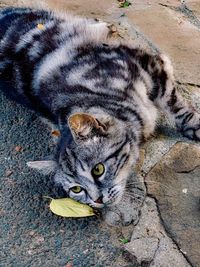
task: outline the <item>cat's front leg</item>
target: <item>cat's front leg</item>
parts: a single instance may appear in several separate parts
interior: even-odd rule
[[[126,189],[122,198],[118,204],[105,208],[103,212],[103,217],[106,222],[110,225],[115,226],[126,226],[130,224],[136,225],[138,222],[142,205],[146,195],[145,185],[140,177],[134,175],[134,176],[131,177],[127,183]]]

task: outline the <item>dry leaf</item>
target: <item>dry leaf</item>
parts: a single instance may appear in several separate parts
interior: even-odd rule
[[[51,133],[52,135],[56,137],[60,136],[60,131],[56,130],[53,130]]]
[[[18,152],[22,151],[22,147],[20,146],[16,146],[15,149],[16,152]]]
[[[82,204],[72,199],[68,198],[64,198],[60,199],[52,199],[50,205],[50,210],[55,214],[64,217],[84,217],[91,216],[95,215],[95,214],[92,208],[89,206],[85,204]]]

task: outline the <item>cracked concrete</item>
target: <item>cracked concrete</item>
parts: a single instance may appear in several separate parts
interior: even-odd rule
[[[137,171],[145,180],[149,195],[146,199],[141,210],[141,217],[136,226],[132,225],[125,227],[109,227],[98,218],[74,220],[68,220],[54,216],[48,211],[48,204],[42,199],[43,195],[59,196],[61,192],[55,192],[50,179],[29,172],[25,165],[26,161],[46,156],[52,151],[52,144],[48,133],[38,119],[30,112],[7,100],[1,95],[0,107],[1,113],[0,120],[1,126],[0,175],[3,181],[0,213],[2,217],[1,224],[2,245],[0,266],[11,266],[16,267],[31,266],[44,267],[71,266],[75,267],[94,266],[101,267],[106,266],[125,267],[154,266],[171,267],[200,266],[199,207],[200,192],[199,148],[199,144],[189,141],[178,134],[170,123],[161,116],[155,135],[142,147],[140,161],[137,166]],[[69,10],[76,14],[102,19],[117,26],[119,35],[150,51],[156,52],[161,50],[169,55],[173,62],[177,84],[183,96],[200,110],[200,71],[200,5],[199,0],[188,0],[184,1],[174,0],[162,1],[134,0],[128,9],[119,9],[117,0],[79,0],[75,2],[71,0],[46,0],[39,3],[63,10]],[[0,0],[0,6],[18,5],[27,4],[29,0]],[[124,245],[118,239],[128,238],[130,242]],[[16,145],[23,148],[19,151],[15,150]]]
[[[185,16],[186,16],[189,21],[193,24],[199,28],[200,28],[200,21],[190,8],[187,6],[185,1],[183,2],[182,0],[182,3],[177,7],[172,6],[165,4],[160,3],[160,5],[171,9],[177,11],[181,13]]]
[[[169,238],[160,220],[155,200],[151,198],[147,197],[141,211],[141,217],[139,222],[134,229],[132,237],[131,242],[124,246],[135,258],[136,262],[142,265],[146,264],[146,266],[155,267],[159,266],[166,267],[178,266],[185,267],[189,267],[190,265],[183,255],[179,250],[175,243]]]
[[[177,243],[193,266],[198,266],[200,259],[200,255],[199,251],[200,247],[200,230],[199,232],[200,224],[199,204],[200,196],[199,184],[200,172],[200,145],[188,144],[179,141],[152,169],[148,174],[145,179],[147,185],[148,193],[156,199],[164,226],[165,226],[168,232],[173,239]]]

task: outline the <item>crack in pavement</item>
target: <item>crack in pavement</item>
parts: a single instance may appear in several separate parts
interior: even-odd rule
[[[199,226],[199,192],[197,191],[199,183],[199,169],[200,165],[199,156],[199,146],[197,145],[190,146],[190,144],[179,142],[181,143],[176,145],[171,153],[164,158],[159,166],[149,175],[146,183],[149,191],[148,196],[152,196],[156,202],[156,199],[158,204],[157,206],[162,223],[169,237],[176,243],[180,250],[188,260],[191,265],[197,266],[199,262],[198,259],[199,253],[198,252],[198,231],[196,232]],[[174,193],[180,192],[180,198],[178,194],[176,199],[170,198],[164,195],[169,192]],[[173,191],[164,189],[160,186],[163,182],[167,185],[173,186]],[[154,180],[158,185],[149,187],[148,180]],[[198,256],[194,257],[190,253],[194,251]],[[191,242],[187,243],[188,238]]]
[[[192,265],[187,257],[180,248],[167,231],[160,215],[157,203],[157,200],[153,197],[147,197],[141,211],[141,217],[138,224],[134,228],[132,236],[131,241],[124,246],[125,250],[127,250],[133,257],[133,264],[140,264],[140,266],[147,266],[151,267],[160,266],[165,266],[166,262],[168,262],[168,266],[172,266],[191,267]],[[170,258],[167,256],[170,255]]]
[[[176,244],[177,247],[179,252],[180,252],[187,262],[191,267],[195,267],[190,261],[190,260],[180,247],[178,243],[174,239],[170,233],[167,229],[166,225],[163,219],[159,208],[158,201],[154,195],[152,194],[147,195],[154,200],[156,205],[158,214],[161,224],[163,227],[169,239],[170,238],[174,244]],[[159,239],[159,243],[160,245],[160,241]],[[159,248],[160,247],[158,247],[157,252]]]
[[[200,29],[200,20],[196,17],[191,9],[189,9],[185,3],[183,3],[178,7],[171,6],[166,4],[160,3],[158,4],[165,7],[166,7],[170,9],[178,12],[181,13],[186,16],[190,23],[191,23],[199,29]]]
[[[182,82],[181,82],[178,80],[175,81],[175,82],[180,85],[184,85],[187,86],[187,85],[200,88],[200,85],[198,84],[192,83],[188,82],[190,83],[186,82],[188,83]]]
[[[193,171],[197,168],[200,167],[200,165],[198,165],[193,168],[189,170],[181,171],[176,171],[176,173],[189,173]]]

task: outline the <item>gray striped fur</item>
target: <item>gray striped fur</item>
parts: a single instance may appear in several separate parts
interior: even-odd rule
[[[176,124],[178,129],[186,136],[191,139],[200,140],[200,116],[194,109],[184,102],[174,87],[173,72],[169,59],[163,55],[151,55],[140,49],[124,44],[111,42],[108,37],[109,29],[105,23],[69,15],[65,16],[38,10],[22,9],[9,9],[1,11],[0,18],[0,77],[8,86],[2,88],[10,97],[34,110],[60,131],[61,135],[58,139],[57,148],[54,161],[47,162],[29,163],[32,168],[42,170],[46,173],[55,172],[55,181],[60,184],[69,195],[73,198],[96,207],[101,207],[119,202],[124,192],[128,178],[139,156],[139,146],[142,140],[148,138],[154,130],[157,116],[157,107],[161,108]],[[85,125],[79,129],[81,136],[76,135],[68,123],[71,115],[80,114],[87,114],[93,118],[97,126]],[[105,167],[105,172],[99,179],[95,179],[91,174],[92,168],[99,163],[103,163]],[[80,185],[84,190],[77,194],[73,193],[70,188]],[[105,127],[104,131],[100,128]]]

